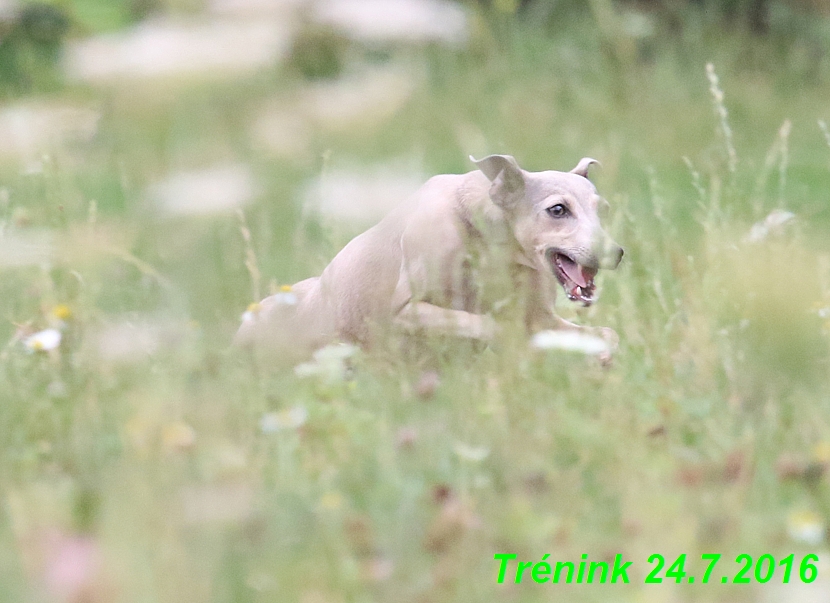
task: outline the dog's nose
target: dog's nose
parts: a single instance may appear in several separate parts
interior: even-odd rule
[[[620,263],[625,253],[623,247],[617,246],[613,256],[614,268],[616,268]]]
[[[613,270],[618,267],[624,254],[623,248],[618,245],[614,244],[612,246],[608,247],[604,256],[602,264],[605,269]]]

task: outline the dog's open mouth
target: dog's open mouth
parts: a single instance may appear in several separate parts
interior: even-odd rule
[[[547,255],[548,261],[554,274],[561,284],[570,300],[580,302],[585,306],[589,306],[594,300],[595,287],[594,278],[597,272],[596,268],[589,268],[578,263],[569,256],[559,251],[553,250],[548,250]]]

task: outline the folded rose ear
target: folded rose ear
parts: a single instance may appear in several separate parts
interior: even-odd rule
[[[502,171],[507,170],[521,174],[521,169],[518,165],[514,157],[507,155],[491,155],[477,161],[472,155],[469,159],[486,175],[491,182],[495,180]]]
[[[524,194],[525,181],[523,172],[513,157],[508,155],[492,155],[479,160],[469,156],[479,169],[492,183],[490,190],[490,197],[499,206],[506,207],[511,205]]]
[[[588,177],[588,170],[590,166],[594,164],[601,165],[600,162],[592,158],[586,157],[580,160],[577,166],[569,172],[583,177],[587,179]]]

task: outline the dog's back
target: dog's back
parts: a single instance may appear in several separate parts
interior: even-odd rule
[[[376,225],[353,239],[337,254],[320,276],[307,279],[291,287],[297,303],[285,304],[279,294],[268,297],[260,303],[258,312],[249,316],[240,327],[234,339],[234,345],[245,346],[254,345],[267,347],[278,354],[296,351],[302,356],[335,339],[364,344],[369,342],[373,328],[382,328],[390,323],[398,306],[405,304],[408,298],[393,302],[402,275],[403,243],[406,229],[439,227],[437,214],[446,214],[447,193],[457,189],[459,181],[470,175],[437,175],[428,181],[409,199],[400,205]]]

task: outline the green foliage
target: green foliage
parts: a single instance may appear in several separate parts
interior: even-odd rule
[[[816,121],[826,119],[830,79],[823,62],[807,75],[796,50],[781,50],[768,40],[708,33],[642,46],[597,2],[555,31],[519,20],[481,22],[469,50],[429,48],[373,54],[376,64],[401,62],[420,78],[400,108],[380,118],[334,127],[309,120],[290,154],[262,149],[252,124],[263,106],[277,101],[300,124],[308,76],[333,76],[342,68],[338,46],[305,49],[287,69],[206,84],[176,82],[98,89],[55,87],[56,100],[91,98],[102,113],[96,135],[39,158],[35,168],[7,154],[0,158],[0,238],[50,231],[56,251],[50,262],[0,270],[0,496],[0,602],[39,598],[43,585],[56,533],[98,548],[103,566],[77,600],[351,601],[642,600],[648,554],[689,555],[683,570],[691,574],[702,553],[785,555],[823,550],[828,507],[830,255],[827,248],[830,148]],[[612,206],[606,224],[627,251],[619,271],[601,275],[602,298],[592,309],[560,308],[571,319],[616,329],[622,345],[611,368],[582,357],[532,351],[517,324],[488,349],[448,340],[386,347],[357,354],[342,379],[302,379],[292,372],[259,367],[227,347],[253,290],[238,215],[166,217],[155,210],[146,190],[168,172],[232,159],[250,164],[261,187],[245,214],[264,289],[313,275],[357,229],[306,217],[297,203],[308,181],[333,169],[416,157],[428,174],[471,170],[467,154],[512,152],[527,169],[568,169],[587,154],[603,161],[595,181]],[[634,561],[631,586],[497,585],[494,553],[516,553],[522,560],[624,557]],[[704,588],[654,586],[685,600],[757,601],[771,586],[721,587],[715,578]],[[20,339],[61,319],[66,323],[56,351],[29,353]],[[751,227],[776,208],[792,211],[797,218],[757,241],[746,240]],[[706,80],[709,60],[720,82]],[[802,535],[819,530],[817,545]]]

